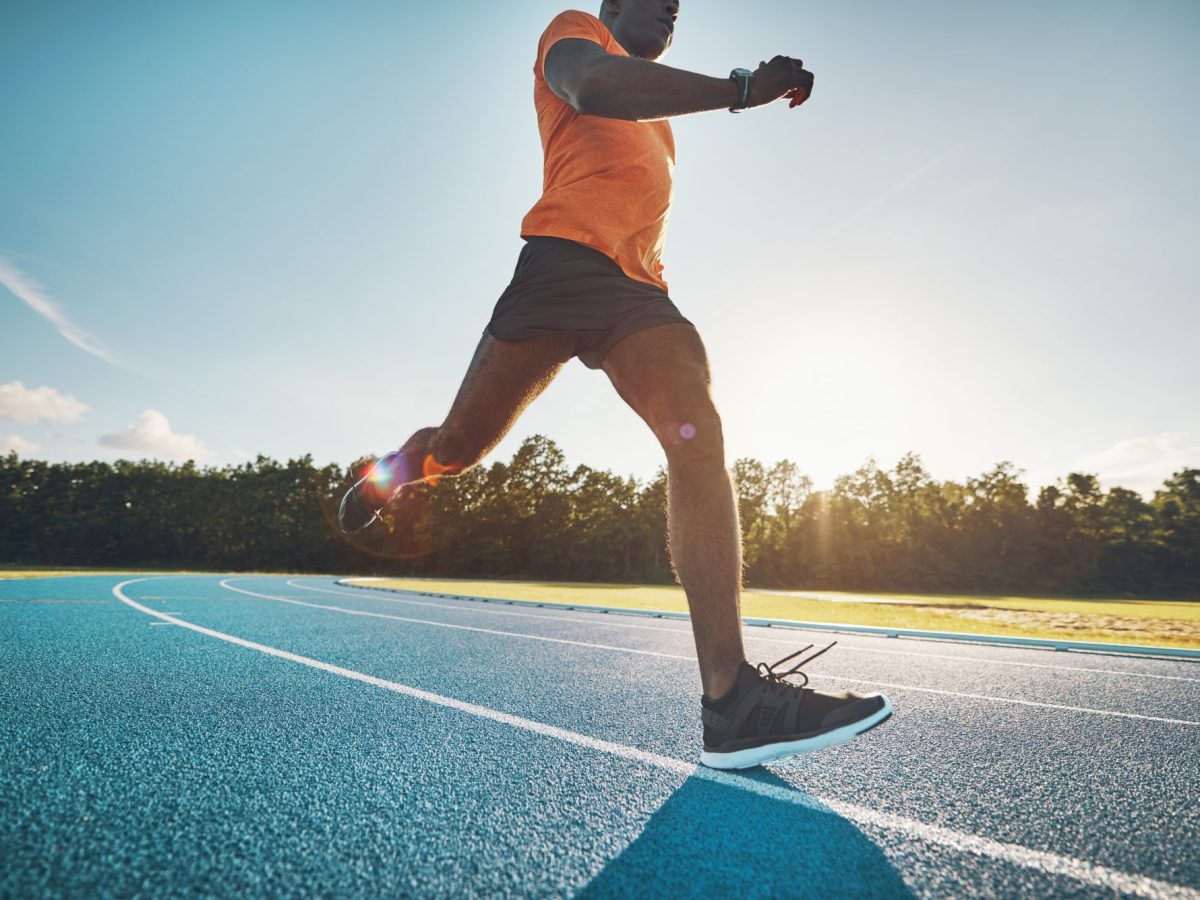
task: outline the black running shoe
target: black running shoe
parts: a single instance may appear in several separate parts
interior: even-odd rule
[[[340,529],[348,534],[363,530],[378,518],[381,511],[394,496],[405,480],[400,470],[403,465],[403,455],[398,450],[387,454],[376,461],[367,474],[356,482],[345,494],[340,504],[338,516]]]
[[[702,698],[702,718],[704,725],[704,745],[700,763],[717,769],[744,769],[784,757],[843,743],[881,723],[891,715],[892,707],[886,696],[879,694],[864,696],[849,692],[826,693],[807,688],[808,678],[799,668],[835,645],[831,645],[801,660],[786,672],[776,672],[776,668],[811,649],[811,645],[769,666],[762,662],[755,668],[744,662],[730,694],[717,701]],[[804,681],[798,685],[784,679],[796,674]]]

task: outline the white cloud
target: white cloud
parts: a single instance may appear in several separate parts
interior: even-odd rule
[[[56,301],[47,294],[43,288],[22,272],[7,259],[0,257],[0,284],[9,290],[16,297],[52,324],[61,336],[81,349],[111,364],[120,365],[100,342],[69,320]]]
[[[66,423],[78,421],[87,410],[87,406],[70,395],[63,394],[51,387],[26,388],[20,380],[0,385],[0,418],[24,424],[34,424],[40,421],[51,423]]]
[[[1123,440],[1103,451],[1083,457],[1072,463],[1070,470],[1097,474],[1105,487],[1119,486],[1138,491],[1148,496],[1158,489],[1169,476],[1182,469],[1200,467],[1200,445],[1188,442],[1189,434],[1166,432],[1152,438],[1135,438]]]
[[[142,453],[151,457],[177,461],[206,459],[216,454],[194,436],[173,433],[168,420],[162,413],[155,410],[145,410],[134,425],[127,426],[117,433],[104,435],[98,441],[105,447]]]
[[[0,456],[5,456],[12,452],[16,452],[19,456],[28,457],[36,453],[40,449],[38,445],[25,439],[18,435],[9,435],[0,438]]]

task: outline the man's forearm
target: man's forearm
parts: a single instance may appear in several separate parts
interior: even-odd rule
[[[578,96],[578,111],[587,115],[635,121],[658,119],[727,108],[737,103],[737,84],[731,79],[716,78],[670,67],[638,58],[613,56],[594,66]]]

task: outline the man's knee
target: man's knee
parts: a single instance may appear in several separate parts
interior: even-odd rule
[[[724,446],[722,426],[719,414],[712,408],[695,411],[689,415],[670,418],[654,424],[655,434],[664,450],[670,465],[724,465]]]
[[[489,446],[483,436],[445,424],[436,429],[436,433],[430,443],[430,459],[427,464],[430,469],[426,474],[459,474],[476,466],[488,452]]]

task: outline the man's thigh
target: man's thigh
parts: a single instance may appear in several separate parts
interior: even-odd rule
[[[711,394],[711,374],[704,344],[693,325],[680,323],[659,325],[632,334],[613,347],[606,356],[602,366],[620,395],[648,424],[666,449],[687,444],[719,445],[721,441],[720,423]]]
[[[568,335],[551,335],[514,341],[497,339],[485,332],[476,349],[443,427],[450,429],[485,453],[504,436],[526,406],[546,388],[561,368],[574,355],[576,339]]]

